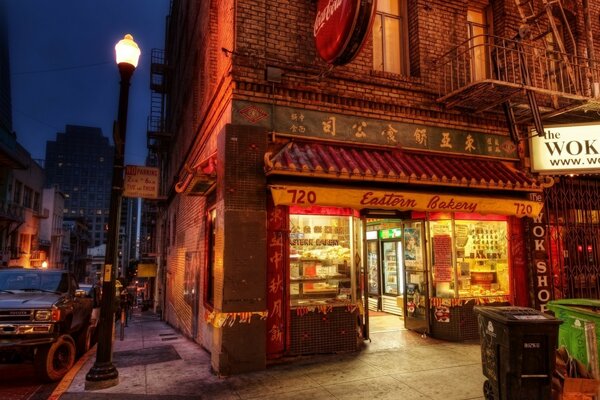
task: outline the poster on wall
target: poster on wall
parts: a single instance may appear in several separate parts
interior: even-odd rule
[[[450,235],[435,235],[433,238],[434,272],[436,282],[452,282],[452,239]]]
[[[418,265],[422,262],[421,258],[420,241],[420,229],[410,228],[404,228],[404,239],[405,243],[404,248],[404,255],[405,265],[409,266],[413,266]]]
[[[435,307],[435,310],[434,315],[437,322],[445,323],[449,323],[450,321],[450,311],[449,307],[445,306],[437,306],[439,307]]]

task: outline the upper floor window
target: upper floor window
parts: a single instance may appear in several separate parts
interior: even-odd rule
[[[489,77],[489,72],[488,41],[489,29],[487,17],[487,13],[485,9],[469,9],[467,12],[467,23],[470,54],[470,68],[472,81],[477,81],[485,79]]]
[[[379,0],[377,3],[377,10],[373,26],[373,67],[375,70],[405,75],[407,75],[408,69],[408,61],[407,20],[405,16],[405,0]]]
[[[27,186],[24,186],[23,193],[23,203],[22,205],[26,208],[32,208],[33,194],[33,189]]]
[[[33,210],[37,212],[41,211],[40,210],[41,201],[41,197],[39,192],[35,192],[34,194],[33,203]]]
[[[13,197],[13,202],[16,204],[21,205],[22,195],[23,186],[22,182],[19,181],[15,181]]]

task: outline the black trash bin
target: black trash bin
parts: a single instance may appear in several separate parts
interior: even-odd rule
[[[555,352],[557,347],[558,329],[562,321],[534,309],[521,307],[495,307],[475,306],[474,310],[478,318],[478,328],[480,336],[483,373],[487,379],[484,384],[483,391],[486,400],[519,400],[550,399],[552,379],[555,366]]]

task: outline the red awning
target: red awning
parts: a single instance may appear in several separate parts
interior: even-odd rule
[[[429,184],[447,186],[479,188],[484,189],[538,192],[543,190],[540,184],[517,169],[513,163],[500,160],[440,154],[411,152],[398,149],[387,149],[328,143],[291,141],[278,151],[265,154],[265,168],[267,175],[306,176],[343,180],[381,181],[404,183]]]

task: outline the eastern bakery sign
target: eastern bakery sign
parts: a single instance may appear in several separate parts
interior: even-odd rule
[[[600,125],[590,125],[558,126],[546,128],[543,136],[539,136],[534,133],[530,140],[530,147],[532,166],[532,171],[544,174],[570,174],[580,172],[600,172]]]
[[[314,37],[317,51],[320,57],[329,64],[342,65],[350,62],[359,52],[369,31],[375,12],[376,0],[318,0],[316,17],[314,25]]]
[[[541,211],[543,203],[534,201],[493,197],[480,197],[416,192],[342,188],[294,185],[274,185],[270,187],[275,205],[292,205],[306,207],[315,205],[326,206],[347,207],[355,209],[389,209],[405,211],[455,212],[488,214],[511,215],[519,217],[536,217]]]

